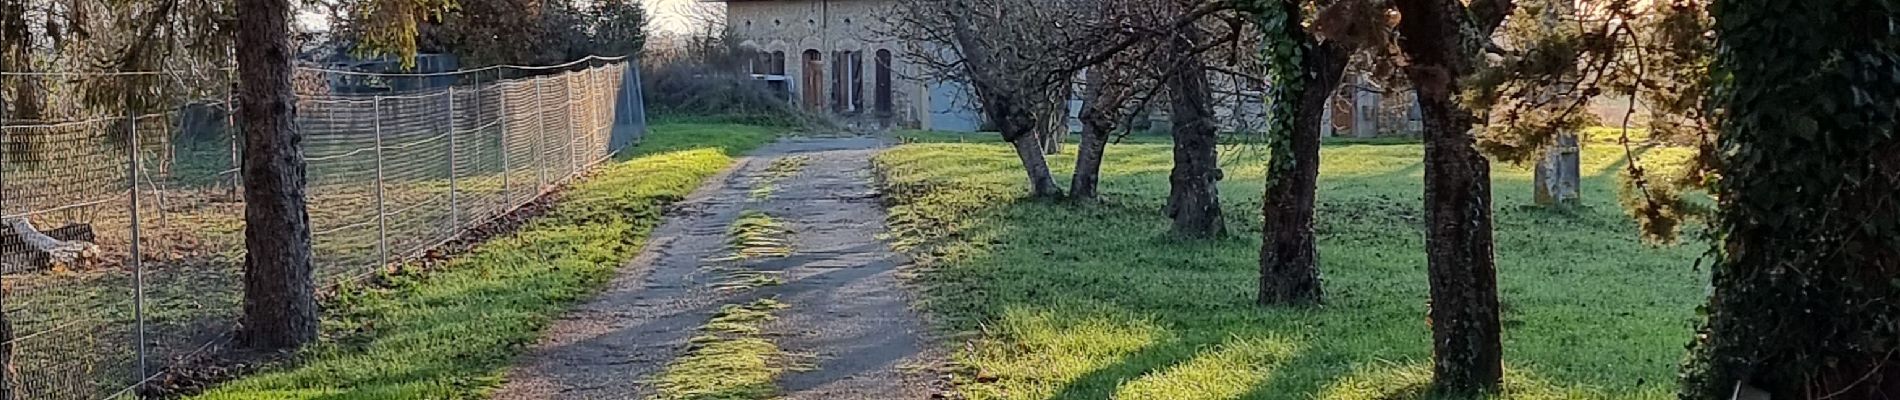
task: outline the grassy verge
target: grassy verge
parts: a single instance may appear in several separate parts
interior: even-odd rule
[[[1166,197],[1171,154],[1167,145],[1113,145],[1104,166],[1105,205],[1025,201],[1019,162],[1007,146],[986,144],[907,144],[874,160],[892,203],[892,229],[899,246],[918,257],[922,304],[951,336],[970,342],[955,353],[957,391],[971,399],[1418,399],[1431,371],[1423,231],[1421,147],[1411,144],[1330,144],[1323,150],[1317,224],[1328,305],[1311,309],[1272,309],[1253,306],[1263,162],[1241,155],[1224,156],[1227,179],[1220,186],[1233,238],[1188,244],[1166,238],[1167,222],[1157,211]],[[1621,147],[1591,145],[1584,150],[1584,207],[1562,212],[1531,209],[1530,171],[1506,165],[1495,168],[1498,255],[1510,399],[1671,398],[1675,367],[1690,336],[1707,273],[1691,267],[1703,245],[1656,248],[1642,243],[1634,226],[1617,205],[1617,181],[1624,168]],[[1688,152],[1661,148],[1647,150],[1644,164],[1678,163]],[[1068,155],[1050,160],[1057,174],[1066,174],[1074,158]]]
[[[504,368],[560,313],[607,282],[615,267],[638,252],[667,204],[680,200],[707,179],[732,163],[733,156],[765,143],[772,136],[766,128],[712,124],[655,125],[645,143],[597,175],[573,186],[550,212],[516,233],[487,243],[423,276],[395,276],[387,287],[357,288],[343,291],[326,307],[323,329],[329,336],[300,354],[296,361],[217,387],[197,399],[429,399],[477,397],[499,383]]]
[[[635,150],[618,155],[618,161],[627,161],[635,158],[678,151],[709,148],[722,149],[728,154],[735,156],[767,143],[775,136],[788,128],[779,128],[711,121],[681,120],[677,122],[664,122],[654,124]]]

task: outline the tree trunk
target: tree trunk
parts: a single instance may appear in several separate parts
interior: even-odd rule
[[[1079,117],[1082,124],[1080,143],[1077,150],[1077,157],[1070,189],[1072,198],[1080,200],[1096,200],[1100,196],[1097,189],[1100,169],[1109,135],[1114,129],[1114,117],[1109,110],[1120,109],[1119,100],[1113,100],[1114,104],[1105,104],[1112,100],[1105,97],[1107,80],[1102,70],[1106,65],[1089,68],[1085,76],[1086,84],[1083,109]]]
[[[985,98],[985,112],[988,120],[998,128],[1004,140],[1012,144],[1022,162],[1028,181],[1032,197],[1043,198],[1063,196],[1060,187],[1056,185],[1048,166],[1042,146],[1042,139],[1037,131],[1039,116],[1046,115],[1040,110],[1013,107],[1021,99],[1000,96]]]
[[[316,339],[318,326],[310,252],[311,240],[305,201],[305,166],[300,135],[294,130],[295,100],[291,85],[293,49],[288,36],[289,0],[248,0],[238,2],[236,39],[239,82],[239,120],[243,140],[246,259],[244,269],[245,299],[239,341],[253,349],[278,350],[293,349]]]
[[[1075,169],[1070,190],[1072,199],[1091,201],[1098,200],[1100,195],[1098,188],[1100,177],[1100,168],[1105,156],[1105,149],[1108,142],[1108,133],[1113,129],[1096,123],[1084,122],[1078,147]]]
[[[0,265],[0,273],[12,274],[51,268],[69,267],[80,263],[89,262],[97,257],[97,248],[92,242],[94,234],[90,225],[82,224],[73,224],[42,233],[26,218],[7,218],[0,226]]]
[[[1467,38],[1466,33],[1476,33],[1460,0],[1417,0],[1395,2],[1401,14],[1400,45],[1410,62],[1404,69],[1418,92],[1422,112],[1425,144],[1424,165],[1427,259],[1431,302],[1429,316],[1433,332],[1435,389],[1442,393],[1465,394],[1496,391],[1502,378],[1499,310],[1493,248],[1493,229],[1489,162],[1476,149],[1471,131],[1478,117],[1460,106],[1458,80],[1465,75],[1482,49],[1476,46],[1483,38]]]
[[[1024,166],[1031,192],[1031,197],[1042,198],[1050,198],[1063,196],[1061,190],[1056,184],[1047,164],[1044,153],[1041,147],[1041,142],[1035,134],[1026,134],[1011,143]]]
[[[1719,206],[1716,227],[1723,248],[1714,267],[1709,313],[1685,367],[1682,398],[1865,399],[1900,399],[1900,290],[1900,139],[1893,110],[1900,109],[1900,85],[1892,80],[1900,62],[1900,39],[1891,36],[1891,5],[1865,0],[1809,1],[1796,8],[1770,0],[1734,0],[1714,9],[1716,35],[1722,39],[1714,69],[1722,77],[1716,100],[1727,115],[1718,125],[1721,184],[1714,187]]]
[[[1217,155],[1217,127],[1214,123],[1211,93],[1203,62],[1192,50],[1203,34],[1198,28],[1190,26],[1173,35],[1168,45],[1171,73],[1165,78],[1173,111],[1171,115],[1174,163],[1170,178],[1170,195],[1166,211],[1173,222],[1172,231],[1175,235],[1190,238],[1214,238],[1225,233],[1218,192],[1218,183],[1222,178]]]
[[[4,175],[6,159],[11,158],[15,152],[24,151],[26,147],[14,141],[3,128],[8,120],[36,120],[40,118],[41,107],[35,82],[30,76],[7,77],[0,76],[0,215],[15,210],[4,206],[13,204],[5,195]],[[30,29],[26,20],[24,0],[0,0],[0,71],[17,72],[29,71],[32,67]],[[0,285],[0,400],[14,400],[19,377],[14,364],[15,337],[13,328],[5,310],[12,308],[4,285]],[[9,102],[5,92],[11,92],[13,101]]]
[[[1042,114],[1038,116],[1038,135],[1043,140],[1042,147],[1047,155],[1061,154],[1068,133],[1069,103],[1071,85],[1064,84],[1061,91],[1050,99],[1048,104],[1044,105]]]
[[[1499,310],[1493,248],[1490,174],[1488,162],[1473,146],[1469,120],[1462,117],[1456,101],[1448,97],[1434,97],[1424,102],[1425,165],[1428,268],[1430,278],[1431,306],[1430,317],[1434,333],[1435,382],[1439,388],[1455,393],[1495,390],[1502,378]]]
[[[24,0],[0,0],[0,69],[9,72],[33,72],[32,31],[26,16],[26,5]],[[8,78],[0,78],[0,86],[11,90],[13,99],[5,117],[15,120],[37,121],[43,118],[44,105],[40,98],[39,79],[31,76],[16,76]],[[9,143],[17,148],[21,143]]]
[[[1264,305],[1283,304],[1313,304],[1324,300],[1313,225],[1320,157],[1320,131],[1327,101],[1340,83],[1349,54],[1334,44],[1315,44],[1299,25],[1289,25],[1290,34],[1312,50],[1301,58],[1300,73],[1306,79],[1297,95],[1299,104],[1290,139],[1291,157],[1276,157],[1269,160],[1269,175],[1263,198],[1263,241],[1260,253],[1260,278],[1257,302]]]
[[[962,63],[972,78],[970,82],[975,96],[981,106],[986,122],[997,129],[1005,141],[1011,143],[1023,164],[1030,188],[1031,196],[1039,198],[1060,197],[1062,193],[1050,173],[1037,132],[1039,118],[1047,113],[1040,109],[1052,94],[1039,90],[1000,84],[998,77],[1007,72],[997,70],[992,55],[966,17],[972,12],[966,3],[957,3],[963,8],[950,19],[952,41],[961,51]]]

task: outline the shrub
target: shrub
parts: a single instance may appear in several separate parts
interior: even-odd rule
[[[780,126],[805,126],[822,123],[822,118],[804,113],[791,103],[788,93],[773,89],[766,81],[753,79],[749,72],[751,61],[759,52],[739,44],[732,33],[709,32],[677,39],[672,46],[645,55],[642,83],[649,112],[660,118],[673,119],[715,119],[744,124]]]
[[[682,116],[699,117],[714,117],[736,123],[779,126],[799,126],[816,122],[816,118],[806,115],[792,105],[784,95],[768,87],[764,81],[754,80],[750,76],[731,72],[711,71],[696,63],[672,63],[642,72],[646,106],[651,114],[661,118]]]

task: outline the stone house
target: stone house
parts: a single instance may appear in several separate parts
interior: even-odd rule
[[[1422,115],[1416,100],[1416,95],[1410,88],[1379,83],[1362,72],[1348,71],[1347,76],[1328,103],[1323,119],[1330,123],[1322,125],[1322,136],[1331,136],[1362,138],[1400,136],[1418,137],[1422,132]]]
[[[890,0],[712,0],[726,2],[726,22],[743,45],[758,52],[750,68],[755,78],[766,81],[808,111],[828,112],[860,125],[960,131],[977,130],[979,116],[967,100],[959,82],[931,82],[917,77],[921,74],[903,59],[907,47],[892,36],[885,17],[897,2]]]
[[[971,132],[979,130],[983,122],[965,83],[927,80],[921,68],[906,61],[905,52],[920,48],[891,36],[887,18],[896,0],[706,0],[726,3],[726,23],[744,46],[757,52],[751,64],[751,73],[808,111],[830,113],[856,124],[882,127]],[[1417,134],[1418,115],[1408,91],[1389,91],[1359,73],[1343,85],[1328,111],[1334,123],[1326,125],[1326,135],[1361,137]],[[1254,129],[1264,126],[1264,110],[1259,86],[1217,73],[1209,73],[1221,96],[1215,104],[1222,128],[1231,131]],[[1081,128],[1074,118],[1081,106],[1079,97],[1070,99],[1071,131]],[[1165,107],[1158,107],[1149,115],[1165,130]],[[1079,84],[1071,92],[1079,95],[1082,89]]]

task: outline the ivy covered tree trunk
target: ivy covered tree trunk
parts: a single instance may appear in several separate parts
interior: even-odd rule
[[[310,232],[305,199],[305,165],[302,153],[302,137],[294,130],[295,99],[291,84],[293,49],[288,37],[290,6],[288,0],[249,0],[237,2],[238,122],[242,131],[245,220],[244,304],[239,341],[250,348],[273,350],[294,349],[317,338],[317,313],[312,276]]]
[[[1440,393],[1465,394],[1496,391],[1502,379],[1501,329],[1493,247],[1493,225],[1489,161],[1474,147],[1473,128],[1478,118],[1459,104],[1460,78],[1470,73],[1482,50],[1482,42],[1509,11],[1508,0],[1501,9],[1474,10],[1499,5],[1493,1],[1472,1],[1470,10],[1459,0],[1402,0],[1394,3],[1401,15],[1399,45],[1409,61],[1404,70],[1418,92],[1423,120],[1427,267],[1430,297],[1429,321],[1433,332],[1434,388]],[[1472,21],[1473,13],[1495,20]]]
[[[1771,398],[1776,399],[1890,399],[1900,397],[1900,133],[1896,130],[1900,93],[1900,44],[1891,21],[1898,11],[1891,2],[1875,0],[1817,0],[1795,3],[1767,0],[1718,1],[1712,10],[1721,47],[1714,69],[1721,86],[1714,101],[1727,112],[1718,126],[1718,231],[1721,244],[1706,321],[1684,372],[1683,399]]]
[[[1217,151],[1218,129],[1212,107],[1212,95],[1204,64],[1194,48],[1204,34],[1199,28],[1189,26],[1170,36],[1167,46],[1169,72],[1165,80],[1171,107],[1174,164],[1170,177],[1170,197],[1165,210],[1173,222],[1172,231],[1174,235],[1190,238],[1214,238],[1225,233],[1217,183],[1223,178],[1218,162]]]
[[[1274,121],[1269,127],[1270,157],[1263,201],[1263,240],[1260,252],[1260,274],[1257,302],[1263,305],[1320,303],[1324,298],[1313,224],[1320,156],[1320,131],[1326,103],[1341,81],[1350,54],[1335,43],[1319,44],[1301,25],[1300,5],[1296,2],[1273,0],[1264,5],[1275,9],[1262,10],[1262,28],[1268,37],[1268,58],[1274,86],[1272,110]]]

